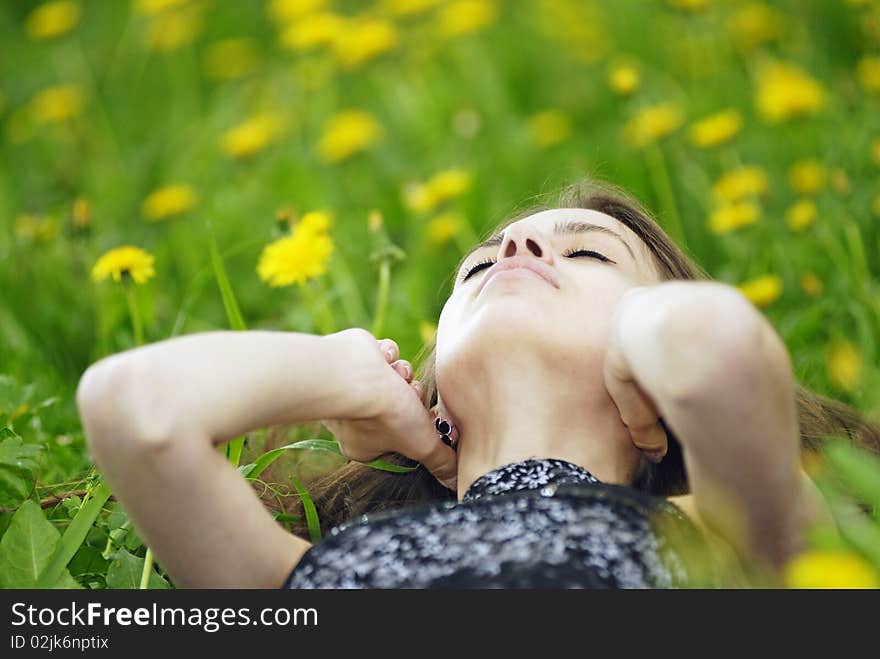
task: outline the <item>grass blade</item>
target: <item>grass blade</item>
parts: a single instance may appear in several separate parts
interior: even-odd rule
[[[290,475],[290,479],[301,499],[303,503],[303,508],[306,518],[311,540],[314,543],[318,543],[322,536],[317,510],[306,488],[298,481],[294,475]]]
[[[309,450],[323,450],[344,457],[335,440],[313,439],[308,439],[292,443],[266,452],[254,463],[239,467],[239,471],[248,478],[256,478],[286,450],[302,449]],[[397,465],[378,459],[364,464],[370,467],[379,470],[397,473],[405,473],[413,471],[418,468]]]
[[[52,588],[60,579],[65,568],[84,541],[88,533],[111,493],[109,485],[102,480],[94,490],[90,499],[86,504],[82,506],[60,539],[54,553],[47,566],[39,578],[36,587],[41,589]]]

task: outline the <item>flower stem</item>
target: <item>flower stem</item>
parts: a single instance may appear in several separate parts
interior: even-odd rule
[[[134,297],[134,290],[132,284],[128,283],[125,286],[126,296],[132,321],[135,343],[139,346],[144,344],[143,328],[139,310]],[[154,561],[153,551],[147,547],[139,588],[144,589],[148,589],[149,579]]]
[[[335,320],[331,310],[327,302],[326,292],[319,280],[311,280],[304,283],[300,288],[307,302],[309,308],[313,315],[315,323],[321,333],[325,335],[330,334],[335,332]],[[314,284],[310,283],[313,281],[317,282]]]
[[[383,329],[386,315],[390,282],[390,263],[388,258],[384,258],[380,261],[379,276],[379,282],[375,314],[371,331],[374,336],[378,338]]]
[[[134,291],[131,284],[125,284],[125,291],[132,323],[135,343],[139,347],[144,344],[143,326],[138,306],[134,297]]]
[[[681,218],[678,210],[665,161],[664,155],[658,144],[654,143],[645,149],[645,157],[650,177],[655,188],[656,193],[664,210],[669,227],[669,232],[683,250],[687,249],[687,243]]]
[[[146,552],[143,571],[142,572],[139,589],[148,589],[149,585],[149,579],[154,562],[154,556],[152,550],[148,547]]]

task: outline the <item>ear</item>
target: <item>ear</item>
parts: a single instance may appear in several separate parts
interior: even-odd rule
[[[431,408],[430,411],[435,421],[439,418],[448,422],[452,428],[450,434],[450,438],[456,446],[461,436],[455,419],[450,415],[443,402],[438,391],[438,403]]]

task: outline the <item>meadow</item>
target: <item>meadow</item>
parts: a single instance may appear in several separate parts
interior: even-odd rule
[[[880,3],[875,0],[274,0],[255,2],[212,0],[12,0],[0,10],[0,587],[169,588],[171,584],[92,465],[75,404],[76,383],[90,363],[118,351],[183,334],[220,329],[268,329],[326,334],[357,325],[397,341],[407,359],[431,339],[459,257],[501,219],[582,177],[594,176],[626,187],[654,211],[663,228],[715,279],[739,287],[781,333],[801,384],[880,419]],[[789,575],[789,585],[880,586],[880,460],[841,442],[811,468],[837,515],[837,528],[819,529]],[[231,442],[226,454],[268,497],[307,496],[308,477],[343,462],[326,430],[310,425],[277,432],[267,428]],[[870,504],[854,510],[852,496]]]

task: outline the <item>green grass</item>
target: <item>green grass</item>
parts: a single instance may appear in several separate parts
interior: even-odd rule
[[[74,402],[76,382],[90,363],[138,343],[128,305],[137,305],[145,342],[213,329],[278,329],[322,334],[356,325],[396,338],[404,355],[418,352],[421,321],[436,322],[466,239],[434,245],[425,238],[429,218],[409,211],[401,198],[404,185],[454,166],[473,173],[472,186],[436,211],[457,210],[467,219],[466,236],[482,235],[515,209],[589,173],[625,186],[657,212],[663,225],[713,277],[734,285],[766,273],[783,277],[783,294],[764,311],[786,342],[800,382],[866,411],[880,412],[880,217],[871,209],[880,194],[880,163],[872,161],[870,144],[880,137],[880,95],[860,88],[855,71],[861,57],[880,54],[880,36],[866,29],[872,10],[824,0],[770,2],[786,17],[780,38],[743,55],[733,48],[725,27],[736,3],[718,2],[701,14],[679,13],[660,1],[568,2],[584,15],[579,42],[570,37],[577,21],[545,27],[537,14],[551,2],[506,2],[492,26],[441,42],[434,36],[438,10],[396,21],[402,37],[398,48],[349,71],[336,66],[325,49],[299,54],[284,49],[262,2],[191,3],[203,8],[201,28],[191,41],[169,52],[152,51],[145,40],[152,18],[134,12],[129,2],[81,0],[81,23],[57,40],[31,41],[23,28],[31,3],[3,3],[0,12],[0,369],[0,420],[39,452],[34,468],[12,473],[0,520],[2,534],[24,500],[84,489],[91,465]],[[98,494],[80,508],[49,505],[41,513],[62,536],[49,556],[39,584],[54,583],[65,568],[83,588],[128,582],[121,571],[143,569],[145,549],[112,499],[96,514]],[[280,235],[275,213],[285,207],[332,210],[335,250],[327,276],[307,289],[267,287],[254,272],[261,248]],[[771,126],[756,113],[754,73],[768,56],[796,64],[818,79],[829,93],[820,113]],[[713,181],[736,164],[759,164],[770,176],[771,188],[758,223],[719,237],[706,229]],[[342,163],[324,164],[313,151],[327,117],[348,107],[370,111],[383,124],[385,139]],[[814,198],[820,213],[815,224],[801,233],[786,227],[784,212],[799,196],[785,183],[788,167],[801,158],[816,158],[848,179],[846,191],[829,182]],[[138,245],[156,256],[156,277],[127,296],[114,282],[91,283],[89,270],[104,251],[122,244]],[[223,133],[253,113],[268,110],[284,113],[291,124],[283,138],[247,159],[231,160],[218,147]],[[644,153],[624,144],[622,126],[643,106],[668,99],[682,105],[686,125]],[[23,139],[21,124],[36,93],[63,82],[81,85],[87,98],[82,113],[68,121],[37,126]],[[211,44],[230,37],[250,37],[259,57],[252,73],[222,82],[207,77],[202,64]],[[745,118],[743,130],[727,146],[699,150],[686,139],[690,122],[726,108],[737,108]],[[140,205],[150,192],[171,182],[192,185],[200,199],[190,211],[157,223],[143,219]],[[859,386],[838,389],[826,366],[829,347],[837,338],[851,341],[864,363]],[[528,117],[549,108],[567,113],[573,134],[556,146],[539,149],[528,132]],[[632,97],[616,96],[607,85],[608,67],[623,55],[638,61],[643,83]],[[406,258],[370,259],[378,243],[366,224],[370,210],[381,210],[387,238]],[[15,228],[23,212],[49,218],[59,232],[48,240],[30,239]],[[230,447],[230,460],[264,466],[280,456],[239,440]],[[77,232],[70,219],[77,197],[91,205],[90,226]],[[808,296],[798,282],[810,270],[825,286],[818,297]],[[467,113],[479,119],[475,133],[458,128]],[[366,3],[332,2],[344,14]],[[24,402],[29,410],[13,422],[8,416]],[[31,506],[20,523],[39,524]]]

